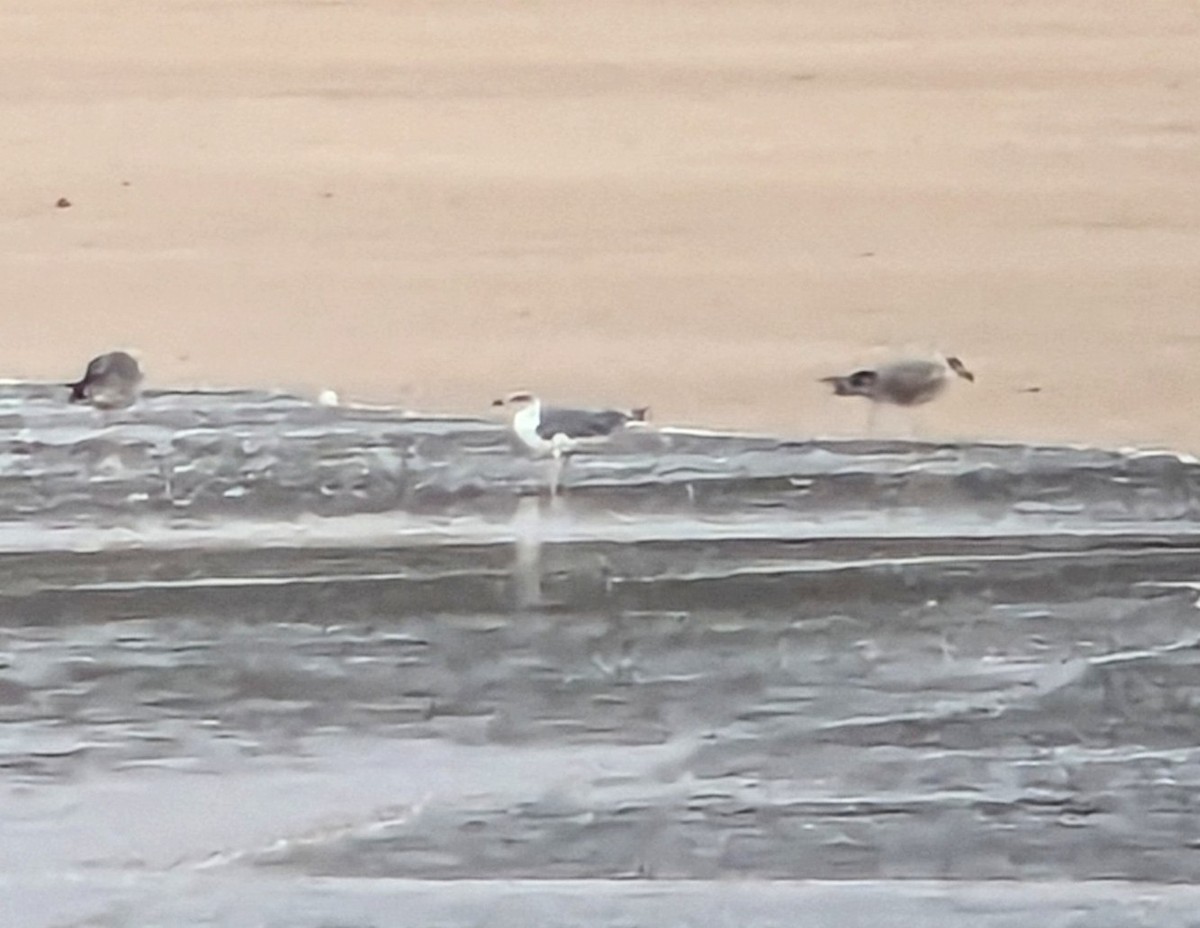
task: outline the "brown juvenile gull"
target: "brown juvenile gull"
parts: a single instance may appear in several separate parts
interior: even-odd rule
[[[820,378],[821,382],[831,384],[836,396],[863,396],[871,401],[868,432],[874,431],[875,412],[880,404],[890,404],[903,407],[914,407],[930,402],[941,394],[955,375],[972,383],[975,378],[958,357],[939,357],[933,358],[908,358],[891,361],[872,369],[862,369],[847,375]]]
[[[538,456],[551,455],[555,461],[555,472],[551,487],[551,492],[556,494],[564,456],[585,445],[597,443],[609,438],[631,423],[645,421],[649,408],[643,407],[626,410],[607,409],[595,410],[544,406],[538,397],[526,391],[518,391],[493,401],[493,407],[503,407],[507,413],[512,433],[531,451]]]
[[[875,369],[858,370],[848,375],[821,378],[821,382],[831,384],[837,396],[864,396],[878,403],[889,403],[901,406],[916,406],[933,400],[944,391],[953,374],[970,382],[974,382],[974,376],[956,356],[933,359],[904,359],[886,363]]]
[[[70,402],[86,402],[100,409],[113,409],[129,406],[137,399],[143,376],[136,358],[123,351],[115,351],[100,355],[90,361],[81,380],[67,385],[71,390]]]

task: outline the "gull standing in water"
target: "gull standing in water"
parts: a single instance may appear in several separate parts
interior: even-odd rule
[[[820,378],[821,382],[831,384],[836,396],[863,396],[871,401],[871,419],[867,429],[872,429],[877,404],[885,403],[905,407],[912,407],[928,403],[943,393],[954,375],[973,383],[975,378],[958,357],[938,357],[929,359],[907,358],[888,362],[873,369],[859,370],[847,375]]]
[[[70,402],[86,402],[100,409],[115,409],[131,405],[138,397],[143,375],[137,360],[126,351],[113,351],[91,359],[81,380],[67,385],[71,390]]]
[[[539,398],[528,392],[521,391],[493,401],[493,407],[502,407],[506,411],[513,434],[537,456],[551,455],[555,460],[555,469],[551,489],[552,495],[556,494],[565,456],[579,448],[605,440],[634,422],[644,422],[649,410],[647,406],[628,410],[592,410],[543,406]]]

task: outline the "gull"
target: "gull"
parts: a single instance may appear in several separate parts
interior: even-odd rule
[[[595,410],[544,406],[538,397],[526,391],[518,391],[493,401],[493,407],[503,407],[507,413],[512,433],[536,456],[552,456],[555,461],[555,479],[552,485],[552,494],[556,493],[564,456],[586,445],[602,442],[632,423],[645,421],[650,408],[642,407],[626,410],[607,409]]]
[[[891,361],[872,369],[862,369],[847,375],[825,377],[819,382],[831,384],[836,396],[863,396],[872,401],[872,420],[877,404],[885,403],[905,407],[912,407],[928,403],[942,394],[954,376],[973,382],[975,378],[958,357],[939,357],[933,358],[907,358]]]
[[[136,358],[124,351],[115,351],[100,355],[90,361],[81,380],[67,385],[71,390],[70,402],[86,402],[100,409],[114,409],[129,406],[137,399],[143,375]]]

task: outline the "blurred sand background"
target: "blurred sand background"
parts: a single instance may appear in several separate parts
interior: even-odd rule
[[[926,435],[1169,445],[1200,452],[1200,4],[1197,0],[850,0],[311,0],[0,0],[0,374],[65,380],[101,349],[137,347],[156,386],[275,386],[458,413],[483,413],[498,392],[524,386],[565,402],[652,404],[657,422],[768,429],[794,435],[860,433],[867,415],[860,401],[832,400],[814,379],[906,345],[935,345],[963,356],[979,376],[924,412]]]

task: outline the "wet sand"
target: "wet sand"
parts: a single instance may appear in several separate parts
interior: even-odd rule
[[[652,404],[657,420],[804,434],[856,434],[867,420],[861,403],[831,400],[814,379],[907,344],[934,344],[963,356],[980,376],[925,412],[925,435],[1150,444],[1200,450],[1200,427],[1185,399],[1200,392],[1200,121],[1200,7],[1153,1],[1122,9],[1103,2],[836,3],[446,2],[323,4],[61,0],[50,5],[0,0],[0,151],[9,177],[0,192],[0,274],[6,311],[0,318],[0,371],[16,378],[70,379],[97,350],[138,347],[156,385],[334,386],[346,395],[459,413],[480,412],[497,392],[520,385],[575,402]]]

